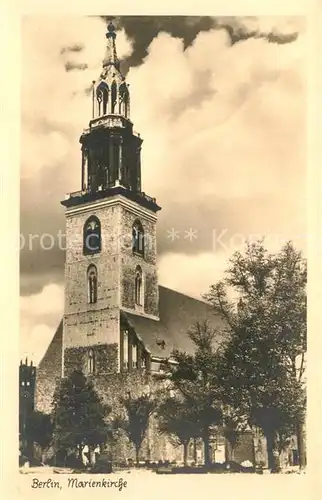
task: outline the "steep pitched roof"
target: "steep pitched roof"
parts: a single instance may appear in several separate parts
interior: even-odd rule
[[[179,349],[188,353],[192,353],[194,349],[193,343],[187,334],[188,330],[197,322],[203,323],[207,319],[209,326],[218,332],[214,342],[218,345],[221,341],[224,324],[218,313],[208,304],[204,302],[159,285],[159,311],[160,319],[159,321],[141,316],[136,314],[121,312],[122,320],[127,322],[134,330],[152,356],[163,358],[169,357],[174,349]],[[57,331],[39,365],[38,370],[37,378],[55,377],[61,373],[62,353],[62,340],[63,322],[61,321]]]
[[[51,367],[54,373],[62,369],[62,351],[63,329],[63,320],[62,318],[53,337],[44,355],[39,364],[37,371],[45,370],[48,371],[49,369],[48,363],[46,363],[46,360],[50,359],[51,363]]]
[[[222,333],[219,331],[223,329],[224,324],[218,313],[208,304],[204,302],[167,288],[159,286],[159,311],[160,319],[159,321],[134,314],[126,312],[122,312],[122,318],[128,322],[129,326],[133,328],[140,339],[141,339],[152,356],[163,358],[169,357],[174,349],[179,349],[188,353],[192,353],[194,349],[193,343],[186,332],[197,322],[203,323],[207,319],[209,326],[219,332],[214,341],[218,345],[222,339]]]
[[[35,400],[36,408],[41,411],[48,413],[51,411],[53,396],[57,380],[61,377],[62,371],[62,355],[63,333],[63,321],[61,321],[54,336],[37,368],[36,383]]]

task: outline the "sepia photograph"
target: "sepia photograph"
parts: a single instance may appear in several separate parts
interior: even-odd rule
[[[61,488],[60,480],[47,478],[66,473],[69,489],[93,486],[122,490],[133,473],[152,481],[156,488],[164,475],[204,475],[216,482],[218,474],[305,474],[307,462],[306,388],[307,316],[307,21],[301,16],[107,16],[23,16],[21,26],[20,313],[19,416],[19,447],[16,464],[21,474],[30,474],[32,488]]]

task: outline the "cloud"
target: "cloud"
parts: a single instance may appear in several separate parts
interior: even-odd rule
[[[146,191],[152,193],[165,208],[168,220],[178,228],[199,217],[199,225],[214,229],[228,228],[232,230],[294,232],[303,229],[305,189],[305,69],[302,62],[305,45],[302,36],[293,44],[278,46],[261,39],[250,39],[230,47],[226,31],[214,30],[199,34],[193,45],[185,51],[180,50],[180,41],[161,33],[151,44],[148,56],[142,66],[130,70],[128,79],[136,90],[132,98],[132,108],[137,130],[144,130],[143,165],[143,177]],[[198,90],[198,81],[193,79],[194,73],[210,69],[212,76],[209,86],[213,91],[207,100],[201,100],[197,110],[189,98]],[[186,107],[174,117],[171,109],[179,99],[185,99]],[[149,95],[149,105],[143,104]]]
[[[23,313],[27,313],[31,316],[46,315],[51,315],[62,309],[63,306],[64,296],[62,288],[54,284],[50,284],[43,288],[42,292],[39,294],[31,295],[27,297],[22,297],[20,304],[22,314]]]
[[[49,233],[56,238],[57,233],[64,228],[64,211],[59,202],[65,198],[65,193],[79,189],[80,185],[80,152],[79,137],[91,118],[91,100],[86,92],[93,80],[98,78],[105,49],[105,26],[102,20],[96,17],[48,17],[24,17],[22,28],[23,43],[22,74],[21,181],[21,233],[27,242],[34,235],[39,239],[45,233]],[[27,291],[26,280],[30,283],[29,293],[39,292],[47,282],[48,272],[52,274],[51,280],[61,282],[64,254],[55,247],[52,251],[45,251],[35,244],[32,251],[26,244],[21,253],[21,267],[23,291]],[[120,57],[125,57],[131,53],[132,46],[122,30],[118,35],[118,52]],[[86,64],[86,70],[66,71],[66,65],[82,67]],[[42,282],[37,278],[40,271],[44,277]]]
[[[156,198],[162,209],[159,215],[158,242],[160,283],[196,297],[207,291],[209,284],[220,277],[235,244],[251,235],[269,235],[269,246],[276,250],[282,240],[295,239],[298,247],[305,250],[306,214],[306,87],[306,37],[302,18],[248,18],[216,18],[201,31],[197,22],[192,22],[194,33],[188,44],[188,35],[173,37],[163,29],[153,33],[147,45],[140,45],[141,55],[126,76],[131,88],[131,115],[135,128],[144,140],[142,151],[142,175],[143,191]],[[80,189],[80,159],[79,136],[90,119],[91,107],[90,97],[84,92],[99,75],[104,52],[104,24],[97,18],[49,19],[29,18],[24,21],[23,38],[21,229],[25,235],[35,232],[56,234],[64,228],[64,212],[59,203],[65,193]],[[56,248],[46,252],[37,247],[32,251],[24,249],[21,260],[22,286],[25,294],[33,293],[33,305],[38,299],[41,312],[46,285],[62,287],[64,253]],[[59,324],[59,313],[28,314],[28,308],[24,307],[22,316],[28,319],[24,324],[25,338],[38,338],[33,328],[43,325],[53,328]],[[129,22],[117,37],[118,53],[129,61],[138,49],[138,41],[143,41],[132,22],[129,35]],[[180,238],[172,241],[167,236],[172,227],[179,230]],[[197,238],[190,242],[184,235],[190,228],[197,231]],[[65,64],[86,68],[66,72]],[[232,43],[232,33],[240,34],[238,43]],[[292,43],[281,43],[291,34]],[[185,21],[185,30],[189,30],[189,23]]]
[[[207,292],[214,279],[218,280],[222,278],[227,263],[225,259],[226,255],[219,254],[219,258],[212,253],[200,253],[196,255],[189,255],[178,253],[169,253],[161,255],[158,264],[158,270],[163,286],[176,290],[181,290],[188,295],[200,299],[202,294]],[[175,268],[176,272],[172,272]]]
[[[48,346],[55,332],[63,313],[64,297],[64,291],[63,286],[59,286],[54,284],[51,284],[44,287],[40,293],[22,297],[20,299],[20,314],[21,320],[20,343],[20,351],[22,357],[28,356],[28,358],[33,360],[37,365]]]

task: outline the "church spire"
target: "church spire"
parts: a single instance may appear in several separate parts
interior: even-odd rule
[[[117,56],[116,45],[115,41],[117,36],[115,31],[115,27],[111,21],[110,22],[107,27],[106,37],[107,39],[106,53],[105,57],[103,61],[103,68],[110,65],[114,65],[115,68],[119,70],[119,61]]]
[[[81,190],[70,194],[68,198],[61,203],[65,206],[70,207],[117,195],[121,195],[146,208],[155,212],[160,209],[155,200],[142,191],[141,178],[141,148],[143,140],[133,129],[133,124],[130,119],[130,98],[128,86],[121,72],[116,47],[116,32],[113,22],[108,23],[106,37],[106,53],[102,63],[102,71],[97,82],[93,82],[92,93],[92,118],[89,123],[89,127],[83,130],[80,140],[82,153],[81,172]]]
[[[118,115],[128,119],[130,118],[130,97],[128,87],[120,70],[120,62],[117,56],[116,43],[116,32],[113,23],[110,21],[107,27],[106,38],[107,40],[105,56],[102,65],[103,69],[98,81],[93,86],[93,114],[92,119],[100,118],[109,115]]]

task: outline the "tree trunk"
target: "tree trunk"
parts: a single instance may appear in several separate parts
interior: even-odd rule
[[[227,438],[225,440],[225,461],[228,462],[232,461],[233,459],[233,448],[231,444]]]
[[[196,465],[197,463],[197,442],[196,438],[194,438],[193,445],[193,458]]]
[[[91,467],[92,467],[93,463],[93,450],[91,446],[88,446],[88,461],[89,459],[88,466]]]
[[[303,425],[302,422],[298,422],[296,428],[297,442],[299,458],[299,465],[300,469],[303,469],[306,465],[306,453],[304,439]]]
[[[98,446],[93,446],[89,447],[89,464],[92,468],[95,465],[96,461],[96,457],[95,450],[97,447]]]
[[[29,461],[33,461],[34,457],[34,444],[32,440],[27,440],[26,443],[26,454],[29,460]]]
[[[137,467],[139,464],[139,455],[140,447],[139,445],[135,445],[135,451],[136,463]]]
[[[183,443],[184,453],[183,460],[185,468],[188,464],[188,449],[189,441],[187,441]]]
[[[279,473],[281,468],[280,465],[279,454],[276,437],[276,433],[273,431],[269,431],[265,433],[267,442],[268,465],[268,467],[271,471],[273,473]]]
[[[203,438],[204,444],[204,462],[207,467],[211,465],[210,448],[210,440],[209,431],[207,428],[204,432]]]

